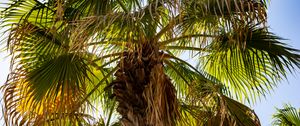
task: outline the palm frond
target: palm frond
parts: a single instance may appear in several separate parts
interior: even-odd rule
[[[191,117],[187,117],[193,120],[192,122],[196,122],[196,124],[203,125],[238,125],[255,126],[259,126],[260,124],[259,120],[253,110],[246,106],[226,96],[222,92],[222,86],[211,82],[203,83],[198,82],[194,84],[190,89],[185,102],[191,106],[186,106],[188,111],[184,113],[189,113]]]
[[[276,108],[276,113],[272,115],[273,120],[272,124],[276,126],[296,126],[300,124],[300,111],[293,107],[289,104],[285,104],[282,109]]]
[[[237,31],[231,31],[225,32],[219,37],[213,40],[213,42],[205,48],[210,51],[202,56],[200,65],[203,69],[217,78],[222,82],[231,88],[231,92],[235,92],[238,99],[243,100],[250,100],[255,101],[256,98],[267,93],[275,87],[277,82],[283,79],[286,75],[285,68],[292,69],[296,66],[299,67],[299,55],[297,54],[298,50],[291,48],[280,42],[281,38],[275,36],[264,28],[260,28],[246,25],[248,26],[243,26]],[[240,38],[241,34],[245,37]]]
[[[260,125],[258,118],[250,108],[235,100],[252,102],[269,92],[286,76],[286,68],[291,72],[300,65],[300,58],[299,51],[289,47],[283,43],[281,38],[268,31],[266,25],[266,8],[267,0],[131,0],[48,0],[43,2],[36,0],[11,0],[7,8],[1,11],[0,27],[8,34],[7,45],[11,52],[11,71],[7,83],[1,88],[4,92],[4,114],[7,123],[11,125],[117,125],[125,124],[174,125]],[[186,53],[190,53],[191,58],[199,63],[198,67],[190,64],[194,64],[184,60]],[[116,110],[123,116],[119,121],[114,121],[119,117]]]
[[[5,101],[6,121],[12,125],[30,125],[51,124],[55,125],[80,123],[85,124],[93,124],[97,118],[89,118],[93,116],[83,116],[87,112],[88,106],[93,106],[90,101],[83,100],[86,96],[88,91],[93,90],[87,87],[92,87],[94,79],[102,81],[103,76],[95,75],[96,71],[105,71],[105,67],[114,62],[106,61],[92,61],[101,58],[94,55],[90,56],[87,49],[82,47],[79,55],[69,48],[74,45],[73,41],[69,38],[70,34],[70,28],[63,20],[57,21],[53,16],[56,10],[53,10],[48,6],[52,3],[43,4],[37,1],[20,1],[14,3],[7,10],[3,11],[4,16],[4,20],[1,25],[5,27],[11,25],[9,42],[8,44],[12,52],[12,68],[8,83],[1,88],[5,91],[4,97]],[[90,64],[101,65],[95,70]],[[104,94],[103,92],[100,93],[93,93],[94,97]],[[101,91],[104,87],[97,89]],[[87,100],[96,100],[91,98]],[[104,111],[109,108],[103,108]],[[108,80],[106,77],[104,81]],[[82,102],[85,103],[83,107]]]
[[[186,62],[178,60],[176,62],[169,60],[165,61],[166,65],[165,69],[167,74],[171,77],[175,86],[181,95],[178,96],[181,101],[181,107],[180,107],[182,119],[178,121],[178,124],[187,125],[247,125],[251,126],[256,125],[260,125],[258,118],[252,110],[246,106],[224,95],[227,94],[229,89],[224,86],[214,78],[204,73],[202,74],[197,70],[192,71],[190,67],[194,67],[186,64]]]

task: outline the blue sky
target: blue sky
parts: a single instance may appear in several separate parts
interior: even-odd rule
[[[268,15],[268,23],[271,29],[275,34],[287,39],[285,42],[295,48],[300,49],[300,6],[300,1],[296,0],[272,0],[269,6]],[[282,81],[274,91],[264,99],[263,97],[261,101],[259,101],[254,105],[252,106],[259,117],[261,122],[263,126],[267,126],[271,125],[271,116],[275,111],[275,107],[282,107],[283,103],[289,103],[298,108],[300,108],[300,97],[299,93],[300,85],[300,71],[299,69],[294,72],[294,74],[288,74],[288,81]],[[3,58],[8,54],[0,53],[0,84],[3,84],[6,79],[9,67],[9,62],[7,58]],[[0,0],[0,4],[1,3],[7,0]]]

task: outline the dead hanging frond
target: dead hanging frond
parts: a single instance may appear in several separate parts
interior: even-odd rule
[[[229,18],[232,23],[235,24],[236,24],[236,20],[237,21],[243,21],[247,23],[252,22],[255,24],[260,23],[265,23],[266,21],[266,4],[264,1],[248,0],[217,0],[212,2],[211,1],[212,5],[215,14],[220,15],[223,17],[228,18]],[[237,22],[238,25],[239,22]]]
[[[135,47],[137,48],[134,52],[130,52],[124,53],[124,57],[123,57],[118,65],[119,69],[115,74],[116,78],[112,83],[113,87],[114,95],[119,103],[117,110],[122,116],[121,121],[122,125],[165,125],[170,126],[176,124],[176,120],[179,119],[178,104],[176,95],[176,91],[169,78],[164,72],[163,65],[160,60],[162,54],[152,45],[148,43],[146,45],[142,45]]]
[[[226,96],[235,93],[242,99],[252,100],[277,85],[273,83],[285,76],[285,67],[293,70],[295,66],[299,67],[299,60],[298,50],[287,47],[278,40],[282,40],[268,32],[264,26],[266,22],[266,0],[139,0],[52,0],[42,3],[37,0],[12,0],[15,2],[4,12],[4,25],[11,26],[8,43],[12,53],[12,67],[10,76],[6,85],[2,88],[4,92],[4,111],[6,121],[13,125],[84,125],[93,124],[96,119],[88,115],[86,111],[90,110],[110,108],[112,113],[115,108],[121,116],[120,123],[124,125],[164,125],[171,126],[179,124],[188,125],[260,125],[255,113],[248,107]],[[187,52],[186,50],[198,51],[196,55],[190,55],[201,62],[198,69],[181,59],[180,54]],[[104,119],[99,119],[99,124],[104,124]],[[108,95],[115,98],[109,100]],[[90,101],[94,106],[90,107]],[[188,120],[184,123],[183,118]]]
[[[64,16],[64,14],[65,8],[64,10],[65,1],[63,0],[56,0],[56,4],[55,2],[56,6],[56,20],[58,21],[63,20]]]
[[[182,14],[187,14],[189,13],[194,14],[198,14],[199,18],[204,18],[208,16],[217,16],[220,18],[234,19],[238,19],[242,20],[243,19],[248,19],[244,21],[255,21],[253,20],[260,21],[266,21],[266,4],[264,1],[248,0],[196,0],[190,0],[188,1],[182,1],[181,8]]]
[[[175,94],[177,92],[176,91],[169,78],[164,74],[163,70],[163,66],[160,64],[153,66],[150,76],[150,81],[145,90],[143,94],[144,98],[145,98],[148,105],[146,117],[148,124],[153,125],[160,125],[171,126],[176,124],[175,120],[179,119],[178,104],[177,98]]]

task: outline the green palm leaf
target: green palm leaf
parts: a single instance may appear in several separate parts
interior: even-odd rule
[[[37,0],[11,0],[7,8],[1,11],[1,26],[9,35],[7,45],[11,52],[11,72],[5,85],[0,88],[4,91],[4,115],[7,125],[132,125],[245,125],[249,126],[260,125],[258,118],[252,110],[238,101],[251,103],[267,93],[275,87],[280,80],[284,79],[287,73],[286,68],[291,72],[296,68],[300,66],[299,51],[289,47],[283,43],[281,38],[268,31],[266,25],[266,0],[261,1],[249,0],[186,0],[179,1],[169,0],[49,0],[41,2]],[[187,54],[199,65],[185,61]]]
[[[297,54],[298,50],[287,47],[286,45],[280,42],[281,38],[275,36],[264,28],[257,28],[253,26],[247,26],[242,26],[239,31],[230,31],[224,33],[218,37],[207,47],[208,53],[201,57],[202,60],[200,64],[206,71],[214,76],[231,88],[232,92],[236,93],[238,99],[255,100],[258,96],[267,94],[270,89],[271,91],[274,86],[275,87],[277,82],[283,79],[286,75],[285,68],[292,69],[295,67],[299,67],[299,55]],[[243,37],[239,37],[242,35]]]
[[[279,108],[275,109],[278,111],[274,114],[273,115],[273,120],[272,124],[278,126],[296,126],[300,124],[300,111],[288,104],[285,104],[282,109],[277,109]]]

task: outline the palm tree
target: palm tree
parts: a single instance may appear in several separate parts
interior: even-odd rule
[[[300,112],[299,108],[298,110],[294,107],[293,107],[289,104],[285,104],[283,108],[284,109],[278,109],[277,107],[277,111],[273,116],[273,125],[280,126],[296,126],[300,125]]]
[[[156,126],[191,125],[244,125],[248,126],[261,125],[254,111],[242,103],[253,103],[258,98],[264,95],[286,76],[286,68],[291,71],[296,67],[300,67],[300,58],[299,51],[289,47],[283,43],[281,38],[268,31],[266,20],[266,0],[257,1],[253,0],[48,0],[44,1],[34,0],[10,0],[7,7],[1,12],[1,28],[8,32],[7,47],[10,51],[11,61],[11,72],[6,83],[1,87],[3,91],[3,113],[6,125],[110,125],[114,125],[137,126],[152,125]]]

